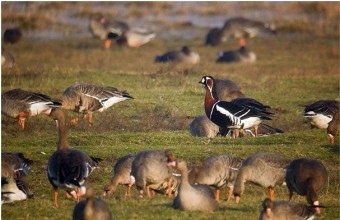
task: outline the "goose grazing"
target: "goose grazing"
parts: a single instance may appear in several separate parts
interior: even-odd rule
[[[86,193],[86,189],[84,185],[85,181],[94,169],[98,167],[99,159],[94,158],[89,156],[85,153],[81,151],[70,148],[68,141],[66,127],[65,116],[62,110],[58,108],[56,108],[51,111],[50,117],[58,121],[58,137],[57,149],[50,157],[48,161],[47,170],[47,175],[50,182],[54,189],[54,203],[55,207],[58,207],[58,188],[62,187],[66,189],[68,197],[73,196],[78,203],[81,196]]]
[[[240,89],[236,83],[230,80],[222,79],[215,79],[215,84],[213,87],[213,97],[216,97],[217,100],[226,101],[230,101],[236,98],[241,98],[246,96],[240,91]]]
[[[232,50],[218,53],[218,57],[216,61],[218,63],[252,63],[256,61],[256,54],[248,49],[245,45],[245,42],[242,38],[240,41],[240,48],[236,50]]]
[[[292,161],[289,165],[287,169],[285,180],[287,184],[289,191],[289,200],[291,200],[294,192],[298,193],[300,195],[305,195],[308,203],[312,206],[319,206],[319,202],[318,195],[319,191],[325,186],[327,185],[328,179],[328,173],[324,165],[320,161],[312,159],[305,158],[301,158]],[[315,207],[316,214],[320,214],[320,207]]]
[[[25,119],[28,117],[43,114],[49,115],[52,108],[56,108],[61,106],[61,103],[53,99],[46,95],[38,93],[23,90],[19,88],[18,89],[14,89],[3,93],[1,97],[1,113],[7,116],[18,119],[18,122],[22,129],[26,128],[25,127]]]
[[[270,198],[266,198],[263,202],[262,204],[263,208],[260,213],[259,220],[310,220],[314,219],[314,213],[315,213],[313,208],[304,204],[284,201],[275,201],[273,202]]]
[[[329,123],[332,119],[334,114],[340,109],[340,102],[337,100],[319,100],[309,105],[304,106],[304,116],[310,123],[312,128],[326,129],[327,128]]]
[[[331,144],[334,144],[334,140],[340,125],[340,114],[339,116],[340,112],[338,110],[334,115],[332,119],[329,123],[327,129],[327,133],[329,137],[329,140]]]
[[[90,126],[92,125],[92,113],[97,111],[102,112],[117,103],[123,101],[134,98],[124,91],[120,91],[113,87],[81,83],[77,83],[72,85],[65,90],[61,98],[62,108],[84,114],[80,117],[77,117],[73,119],[68,123],[72,125],[77,124],[78,121],[82,119],[87,119]]]
[[[213,138],[214,137],[218,134],[219,130],[219,127],[210,120],[206,115],[201,115],[203,116],[198,116],[194,118],[194,120],[190,123],[189,128],[190,132],[192,136],[203,137]]]
[[[33,194],[30,192],[26,183],[19,179],[15,179],[12,177],[3,177],[2,175],[1,180],[1,204],[6,203],[10,203],[12,202],[26,200],[33,197]]]
[[[215,198],[218,202],[220,198],[220,190],[225,184],[229,189],[227,200],[228,202],[232,196],[233,183],[236,178],[237,173],[243,162],[243,159],[239,157],[230,155],[213,155],[203,160],[201,165],[192,169],[189,174],[189,182],[192,184],[196,183],[201,184],[205,184],[213,187],[216,189]]]
[[[147,150],[138,153],[133,161],[132,166],[131,175],[131,179],[135,181],[136,186],[139,191],[139,195],[142,197],[144,192],[144,188],[146,188],[146,191],[149,198],[151,198],[152,194],[151,190],[157,191],[161,188],[164,188],[163,184],[166,183],[167,187],[166,193],[169,197],[172,192],[171,188],[172,184],[171,185],[172,175],[172,171],[171,167],[175,167],[174,166],[175,157],[171,151],[167,150],[166,151],[160,150]]]
[[[206,36],[205,45],[210,46],[215,46],[221,44],[221,43],[226,41],[228,39],[225,37],[224,30],[225,29],[216,27],[209,30]]]
[[[183,46],[181,50],[179,51],[170,51],[165,53],[165,54],[158,56],[156,56],[155,61],[156,62],[160,62],[164,63],[167,62],[186,63],[191,64],[195,64],[199,63],[200,59],[199,54],[191,50],[188,46]]]
[[[273,24],[268,23],[249,19],[240,17],[234,17],[226,21],[223,27],[224,34],[224,38],[229,39],[232,37],[237,38],[241,40],[244,40],[244,38],[252,38],[258,35],[269,34],[275,34],[277,33],[276,28]]]
[[[238,173],[235,181],[234,186],[233,193],[235,197],[235,202],[238,203],[243,192],[245,188],[245,180],[264,188],[267,188],[269,196],[272,200],[274,197],[274,187],[277,185],[283,185],[284,181],[286,169],[290,161],[282,156],[278,154],[272,153],[265,153],[261,152],[253,155],[245,160]]]
[[[240,98],[231,102],[223,101],[218,100],[213,94],[213,88],[215,84],[215,79],[211,76],[204,76],[199,83],[205,85],[206,92],[205,99],[205,111],[208,118],[213,122],[220,127],[227,129],[246,129],[256,127],[264,120],[271,120],[272,113],[269,112],[265,109],[269,106],[266,106],[253,99],[247,98]]]
[[[112,219],[112,215],[108,205],[107,205],[105,201],[100,198],[96,198],[94,197],[92,189],[90,187],[87,192],[85,196],[86,196],[86,200],[84,200],[76,204],[73,210],[73,220],[110,220]]]
[[[213,190],[207,185],[203,185],[197,184],[198,185],[193,185],[189,183],[189,172],[185,161],[181,160],[176,160],[176,170],[181,173],[181,182],[178,191],[178,193],[174,200],[173,205],[174,208],[184,211],[213,211],[218,210],[219,206],[215,198]]]
[[[123,33],[129,29],[129,27],[125,22],[119,21],[113,20],[115,21],[109,21],[108,19],[101,15],[97,14],[91,19],[90,24],[90,30],[93,35],[93,36],[97,37],[102,40],[104,40],[104,45],[105,49],[110,49],[112,40],[116,40],[120,38]]]
[[[109,195],[115,192],[118,185],[126,185],[127,187],[126,196],[130,196],[131,195],[131,191],[130,178],[132,163],[136,156],[131,154],[128,154],[118,159],[114,167],[113,172],[114,175],[109,183],[104,186],[104,196]]]
[[[28,174],[31,170],[31,169],[30,165],[34,162],[24,157],[23,153],[8,153],[4,152],[2,153],[1,154],[1,175],[4,177],[12,177],[16,179],[21,179],[28,175]]]

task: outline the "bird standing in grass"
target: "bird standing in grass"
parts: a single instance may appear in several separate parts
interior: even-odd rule
[[[327,133],[329,137],[330,144],[334,144],[334,140],[337,133],[339,129],[340,123],[340,111],[337,111],[333,116],[332,120],[329,123],[327,129]]]
[[[82,83],[76,83],[76,84],[69,86],[64,92],[61,98],[62,108],[68,110],[84,114],[80,117],[76,117],[68,123],[72,125],[79,123],[77,122],[82,119],[87,119],[90,126],[92,125],[92,113],[97,111],[102,112],[107,109],[111,107],[116,103],[130,99],[134,98],[124,91],[120,91],[116,88],[107,86],[102,86],[90,84]]]
[[[86,191],[84,184],[86,180],[93,170],[98,167],[99,160],[95,158],[91,157],[85,153],[79,150],[72,149],[69,145],[67,136],[65,116],[62,110],[58,108],[56,108],[51,111],[50,117],[58,121],[58,138],[57,149],[50,157],[48,161],[47,170],[47,175],[50,182],[54,189],[54,203],[55,207],[58,207],[58,188],[62,187],[66,189],[67,194],[66,194],[68,198],[74,197],[78,203],[81,196],[85,195]]]
[[[49,115],[53,107],[54,108],[61,107],[61,102],[54,100],[48,96],[40,93],[32,92],[23,90],[19,88],[18,89],[14,89],[3,93],[1,97],[1,113],[7,116],[18,119],[18,122],[22,129],[26,128],[25,127],[25,119],[28,117],[43,114]]]
[[[215,85],[215,79],[211,76],[204,76],[199,83],[205,85],[206,92],[204,105],[206,114],[209,119],[213,122],[220,127],[228,129],[246,129],[256,127],[264,120],[272,120],[270,118],[273,114],[267,111],[268,106],[266,106],[253,99],[247,98],[239,98],[235,101],[230,102],[224,101],[220,101],[215,98],[213,94],[213,89]]]

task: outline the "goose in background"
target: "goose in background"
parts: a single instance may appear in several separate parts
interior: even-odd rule
[[[54,206],[58,208],[58,188],[62,187],[66,189],[67,194],[66,194],[69,198],[73,196],[78,203],[81,196],[85,195],[86,191],[86,187],[84,185],[85,182],[94,169],[98,167],[99,159],[88,156],[87,154],[79,150],[72,149],[68,142],[66,126],[66,120],[65,116],[63,112],[60,108],[53,108],[50,114],[50,117],[58,121],[58,138],[57,149],[50,157],[48,161],[47,168],[47,175],[50,182],[53,187],[54,191]]]
[[[183,46],[181,50],[176,50],[167,52],[162,55],[158,56],[156,56],[155,61],[156,62],[162,62],[160,63],[171,62],[182,63],[195,64],[199,63],[200,59],[200,57],[198,53],[193,51],[187,46]]]
[[[220,207],[215,199],[213,190],[207,185],[203,185],[197,184],[198,185],[193,185],[189,183],[189,178],[188,176],[189,172],[185,161],[181,160],[176,160],[176,169],[181,175],[181,182],[178,191],[178,193],[174,200],[172,207],[184,211],[215,211]]]
[[[273,201],[269,198],[267,198],[263,201],[262,205],[262,209],[259,218],[259,220],[310,220],[314,219],[314,216],[315,212],[313,208],[304,204],[284,201]]]
[[[98,14],[91,19],[90,24],[90,31],[94,37],[98,37],[100,39],[104,41],[104,47],[105,49],[109,49],[111,45],[112,40],[116,40],[120,38],[123,33],[129,29],[129,25],[124,22],[116,20],[110,21],[102,15]]]
[[[267,111],[268,106],[266,106],[253,99],[247,98],[243,98],[235,99],[231,102],[217,100],[213,93],[213,88],[215,85],[215,79],[211,76],[204,76],[199,83],[203,84],[205,86],[206,92],[204,105],[206,114],[209,119],[213,122],[220,127],[228,129],[241,129],[256,128],[264,120],[270,120],[273,114]]]
[[[2,175],[1,180],[1,204],[6,203],[13,203],[11,202],[26,200],[33,197],[33,194],[30,192],[28,187],[26,183],[19,179],[15,179],[12,177],[3,177]]]
[[[327,129],[327,133],[329,138],[330,144],[334,144],[334,140],[337,133],[339,129],[340,123],[340,111],[337,111],[333,116],[332,120],[329,123]]]
[[[9,28],[7,29],[6,29],[3,35],[3,40],[5,43],[9,43],[12,44],[16,43],[20,41],[22,37],[22,33],[20,29],[18,28]]]
[[[131,177],[131,181],[135,183],[140,196],[142,198],[144,191],[144,187],[146,190],[148,198],[152,198],[152,190],[156,191],[164,187],[164,183],[166,183],[166,188],[167,188],[165,193],[169,196],[172,194],[172,188],[171,190],[173,180],[172,169],[175,165],[174,166],[175,157],[173,153],[169,150],[147,150],[138,153],[132,163]],[[132,185],[133,183],[129,184]]]
[[[39,93],[27,91],[17,88],[3,93],[1,97],[1,113],[9,117],[16,118],[18,122],[22,129],[26,128],[25,127],[25,119],[28,117],[37,115],[42,114],[49,115],[52,108],[56,108],[61,106],[61,103],[53,99],[46,95]]]
[[[285,179],[289,192],[289,201],[291,200],[294,192],[300,195],[306,196],[307,202],[312,206],[319,206],[319,199],[318,195],[319,191],[327,185],[328,181],[328,172],[324,165],[320,161],[312,159],[305,158],[301,158],[292,161],[287,168]],[[316,214],[320,214],[320,207],[315,207]]]
[[[124,31],[122,35],[117,41],[117,43],[120,45],[127,45],[130,47],[134,48],[138,48],[148,43],[154,38],[156,37],[156,34],[152,31],[148,29],[142,28],[133,28],[135,29],[130,29],[125,32]]]
[[[190,123],[189,128],[189,130],[192,136],[201,137],[206,137],[211,138],[215,137],[218,133],[219,131],[219,127],[210,120],[206,115],[201,115],[203,116],[198,116],[194,118],[194,120]]]
[[[246,159],[241,167],[238,172],[234,185],[233,193],[235,197],[235,202],[239,203],[241,197],[244,191],[245,187],[245,182],[247,181],[262,187],[268,189],[269,198],[274,199],[274,187],[278,185],[282,185],[284,183],[286,171],[288,165],[290,161],[284,157],[278,154],[272,153],[261,152],[253,155]]]
[[[130,182],[130,175],[133,161],[137,155],[129,154],[118,159],[114,166],[113,171],[113,176],[110,181],[109,183],[104,186],[104,196],[109,195],[115,193],[116,189],[118,185],[126,185],[127,187],[126,196],[130,196],[131,194],[131,186],[133,186],[129,184]]]
[[[212,91],[213,95],[214,98],[215,96],[217,100],[226,101],[230,101],[236,98],[241,98],[246,96],[241,92],[241,90],[238,85],[234,82],[230,80],[224,79],[215,79],[215,84]]]
[[[130,99],[134,99],[125,91],[120,91],[116,88],[108,86],[104,86],[82,83],[77,83],[68,87],[64,92],[61,98],[62,108],[83,114],[81,117],[77,117],[71,120],[69,124],[73,125],[78,123],[79,120],[83,119],[87,119],[90,127],[92,124],[92,112],[102,112],[107,109],[111,107],[116,103]]]
[[[205,45],[210,46],[215,46],[221,44],[221,43],[226,41],[227,39],[224,33],[224,29],[222,28],[215,27],[211,29],[207,33],[205,41]]]
[[[6,68],[9,69],[13,68],[15,65],[15,60],[13,55],[3,48],[0,50],[2,50],[1,57],[1,66]]]
[[[303,116],[308,120],[312,128],[326,129],[327,128],[329,123],[332,119],[334,114],[340,109],[340,102],[337,100],[319,100],[309,105],[305,105],[304,108],[304,112]]]
[[[226,185],[229,189],[227,199],[228,202],[231,197],[232,193],[234,180],[235,180],[239,169],[242,165],[244,159],[236,156],[228,155],[213,155],[203,160],[201,165],[193,167],[189,174],[189,181],[191,185],[196,183],[201,184],[205,184],[213,187],[216,189],[215,194],[215,198],[218,202],[220,198],[220,191],[222,187]]]
[[[105,201],[98,197],[94,197],[93,191],[90,187],[85,195],[86,199],[76,204],[73,210],[73,214],[72,219],[75,220],[111,220],[112,218],[112,214],[109,207],[106,203]]]
[[[240,48],[236,50],[233,50],[221,52],[218,53],[218,57],[216,61],[218,63],[254,63],[256,60],[256,54],[248,49],[248,47],[246,47],[245,42],[242,38],[240,41]]]

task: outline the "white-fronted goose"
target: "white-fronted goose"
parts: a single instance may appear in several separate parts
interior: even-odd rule
[[[33,195],[29,190],[28,187],[25,182],[24,182],[20,179],[15,179],[12,177],[3,177],[2,175],[1,180],[1,204],[5,203],[9,203],[17,201],[25,200],[34,196]]]
[[[224,30],[225,29],[216,27],[209,30],[206,36],[205,45],[210,46],[215,46],[224,42],[228,39],[227,38],[224,33]]]
[[[162,55],[158,56],[156,56],[155,61],[156,62],[163,62],[161,63],[169,62],[184,63],[195,64],[199,63],[200,59],[199,54],[191,50],[188,46],[183,46],[181,50],[180,51],[174,50],[176,51],[171,51],[167,52]]]
[[[171,151],[167,150],[147,150],[138,153],[133,161],[131,173],[132,179],[135,179],[136,186],[139,191],[139,195],[143,197],[144,189],[145,187],[149,198],[151,198],[152,194],[151,190],[158,191],[161,187],[162,189],[165,182],[167,185],[167,195],[170,196],[172,192],[171,189],[172,169],[170,168],[174,166],[175,157]]]
[[[90,24],[90,30],[93,35],[94,36],[99,38],[104,41],[104,46],[106,49],[110,48],[112,40],[116,40],[120,38],[124,32],[126,32],[129,28],[129,26],[124,22],[115,20],[109,21],[108,19],[101,15],[96,15],[91,19]]]
[[[284,181],[285,177],[286,169],[290,161],[279,154],[262,152],[253,155],[245,160],[238,173],[235,181],[233,193],[235,197],[235,202],[238,203],[242,194],[243,194],[245,187],[245,181],[251,182],[264,188],[268,189],[269,198],[274,199],[274,187],[278,185],[282,185]]]
[[[84,185],[85,181],[91,173],[98,165],[98,159],[89,156],[85,153],[79,150],[71,149],[68,142],[66,127],[65,116],[62,110],[58,108],[56,108],[51,111],[50,115],[53,119],[58,121],[58,138],[57,149],[50,157],[48,161],[47,170],[48,178],[50,182],[54,189],[54,205],[58,208],[58,188],[61,187],[65,188],[68,196],[72,196],[79,202],[80,197],[86,193],[86,189]]]
[[[329,140],[331,144],[334,144],[334,140],[337,133],[339,129],[340,123],[340,113],[338,110],[333,116],[332,120],[329,123],[327,129],[327,133],[329,137]]]
[[[329,123],[332,119],[334,114],[340,109],[340,102],[337,100],[319,100],[309,105],[306,105],[304,109],[304,117],[308,119],[311,125],[311,128],[316,128],[325,129],[327,128]]]
[[[19,88],[18,89],[14,89],[3,93],[1,97],[1,113],[7,116],[18,119],[18,122],[23,130],[25,126],[25,119],[30,116],[36,116],[34,115],[44,114],[49,115],[51,109],[56,107],[60,107],[62,105],[58,101],[54,100],[48,96],[43,94],[27,91],[23,90]]]
[[[232,193],[233,185],[235,178],[236,180],[237,173],[243,162],[243,159],[239,157],[230,155],[213,155],[203,160],[202,164],[193,168],[189,174],[189,182],[192,184],[196,183],[201,184],[205,184],[213,187],[216,189],[215,198],[218,202],[220,198],[220,191],[222,187],[226,185],[229,189],[227,200],[228,201],[230,200]]]
[[[13,55],[3,48],[2,47],[1,60],[1,66],[9,69],[14,67],[15,63],[15,60]]]
[[[214,197],[214,193],[212,189],[207,185],[203,185],[199,184],[195,185],[190,185],[188,176],[189,172],[185,161],[181,160],[176,160],[176,170],[181,173],[181,182],[178,191],[178,195],[174,198],[173,206],[175,209],[179,209],[183,211],[214,211],[220,207]]]
[[[81,83],[77,83],[72,85],[65,90],[61,98],[62,108],[83,114],[83,116],[72,119],[69,123],[72,124],[76,124],[80,119],[87,118],[89,125],[92,125],[92,113],[97,111],[101,112],[111,107],[115,104],[125,100],[132,99],[134,98],[124,91],[120,91],[113,87]]]
[[[23,153],[11,153],[3,152],[5,153],[1,153],[1,176],[6,177],[12,177],[18,179],[20,179],[24,177],[30,172],[31,168],[30,165],[34,162],[24,157]]]
[[[87,192],[85,196],[86,196],[86,200],[84,200],[76,204],[73,210],[73,220],[110,220],[112,219],[112,215],[108,205],[107,205],[105,201],[100,198],[96,197],[94,197],[92,189],[90,187]]]
[[[198,116],[194,118],[194,120],[190,123],[189,128],[190,132],[192,136],[203,137],[207,137],[211,138],[215,137],[218,133],[219,131],[219,127],[210,120],[206,115],[201,115],[203,116]]]
[[[131,191],[130,178],[132,163],[136,156],[132,154],[128,154],[118,159],[113,169],[113,175],[114,175],[111,179],[109,183],[104,186],[104,196],[109,195],[115,192],[118,185],[126,185],[127,187],[126,196],[130,196],[131,195]]]
[[[234,82],[230,80],[222,79],[215,79],[215,84],[213,88],[213,97],[216,97],[217,100],[226,101],[230,101],[236,98],[241,98],[246,96],[240,91],[240,89],[238,85]]]
[[[300,195],[305,195],[308,203],[313,206],[319,206],[319,201],[318,194],[321,189],[327,185],[328,181],[328,173],[324,165],[320,161],[312,159],[305,158],[301,158],[292,161],[287,168],[285,180],[287,184],[289,191],[289,200],[291,200],[294,192],[298,193]],[[320,208],[316,207],[315,210],[317,214],[320,214]]]
[[[310,220],[314,219],[314,209],[311,207],[301,203],[290,202],[284,201],[275,201],[273,202],[270,198],[266,198],[263,202],[262,204],[263,208],[260,213],[259,220]]]
[[[124,32],[123,33],[117,41],[118,44],[123,45],[125,44],[129,46],[129,47],[136,48],[140,47],[146,44],[152,40],[156,35],[155,33],[147,29],[139,28],[132,28],[134,29],[130,29]]]
[[[236,50],[233,50],[221,52],[218,53],[218,57],[216,61],[218,63],[252,63],[256,61],[256,54],[248,49],[249,48],[245,46],[245,44],[244,40],[241,40],[240,43],[240,48]]]
[[[206,92],[204,105],[206,114],[209,119],[213,122],[220,127],[230,129],[243,129],[252,128],[257,126],[264,120],[271,120],[272,113],[271,113],[266,110],[268,106],[266,106],[253,99],[247,98],[241,98],[235,99],[230,102],[217,100],[213,93],[213,88],[215,84],[214,78],[210,76],[204,76],[199,83],[203,84],[205,86]]]

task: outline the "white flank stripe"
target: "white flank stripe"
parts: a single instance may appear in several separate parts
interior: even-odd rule
[[[216,110],[225,115],[231,120],[233,125],[241,125],[241,120],[240,118],[235,116],[232,114],[227,110],[221,107],[217,106],[216,105]]]

